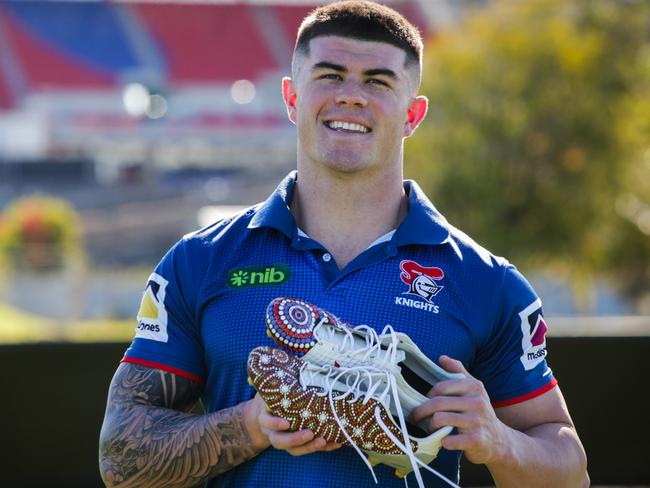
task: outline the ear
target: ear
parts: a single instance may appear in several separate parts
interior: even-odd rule
[[[407,119],[405,123],[403,135],[407,137],[411,136],[422,121],[427,113],[428,103],[428,99],[424,96],[416,96],[407,111]]]
[[[290,77],[284,77],[282,80],[282,93],[284,101],[286,107],[289,120],[295,124],[296,124],[296,110],[297,94],[294,83]]]

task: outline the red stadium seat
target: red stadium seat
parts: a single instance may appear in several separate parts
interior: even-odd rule
[[[0,70],[0,110],[10,108],[13,106],[13,101],[8,88],[6,81],[3,76]]]
[[[207,82],[221,81],[226,82],[239,79],[257,79],[266,71],[279,68],[260,34],[251,11],[254,7],[243,5],[218,5],[138,4],[136,8],[142,20],[151,30],[164,53],[163,57],[168,63],[168,81],[172,84],[200,81]]]
[[[78,88],[99,88],[110,87],[116,82],[110,74],[102,73],[75,59],[65,52],[57,49],[51,44],[39,38],[38,33],[28,32],[24,26],[14,21],[9,21],[10,17],[6,15],[4,25],[7,29],[4,34],[18,61],[24,77],[29,89],[38,89],[55,87]]]
[[[292,44],[295,43],[297,28],[310,11],[315,7],[311,6],[306,6],[275,6],[273,9],[277,19],[282,26]]]

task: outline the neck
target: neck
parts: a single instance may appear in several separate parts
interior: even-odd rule
[[[394,170],[368,174],[342,173],[329,170],[317,171],[299,166],[298,178],[291,207],[299,227],[328,250],[332,255],[341,269],[377,239],[395,228],[400,224],[407,212],[407,199],[403,189],[401,165]]]

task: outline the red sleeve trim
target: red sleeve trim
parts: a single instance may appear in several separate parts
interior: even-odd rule
[[[553,377],[552,381],[538,389],[524,395],[519,396],[514,398],[492,403],[492,407],[497,408],[517,404],[531,399],[536,397],[550,390],[558,384],[557,380]]]
[[[202,378],[198,376],[183,370],[161,363],[130,357],[125,357],[119,362],[126,362],[141,365],[147,367],[158,369],[181,376],[191,380],[195,382],[200,385],[203,385],[204,382]]]

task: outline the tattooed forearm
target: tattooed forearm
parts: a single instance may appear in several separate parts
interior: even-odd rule
[[[242,405],[205,415],[197,415],[186,413],[197,400],[199,393],[198,387],[191,381],[162,371],[130,364],[123,364],[119,368],[111,385],[106,415],[100,438],[100,469],[106,485],[123,488],[132,487],[190,487],[225,471],[255,456],[263,448],[255,445],[246,427]]]

